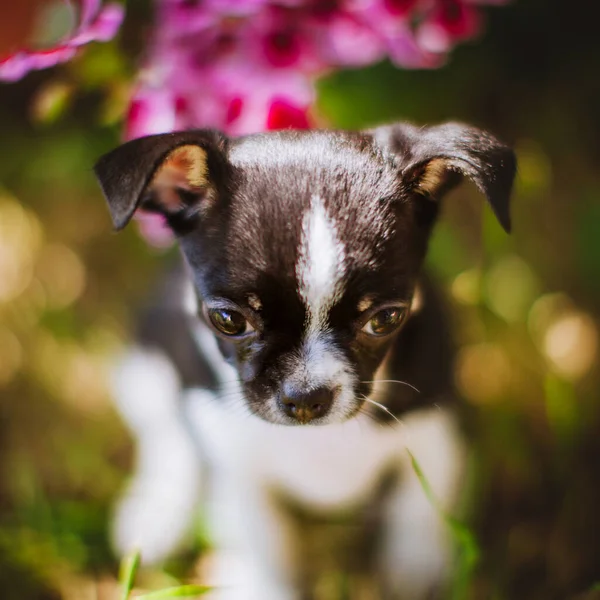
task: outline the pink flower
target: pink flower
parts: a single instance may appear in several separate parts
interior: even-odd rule
[[[139,209],[135,214],[135,218],[139,232],[146,241],[156,248],[163,249],[171,247],[174,240],[173,234],[167,225],[165,217],[159,214],[147,212]]]
[[[481,25],[477,4],[500,3],[506,0],[196,0],[156,0],[158,23],[131,104],[126,126],[126,138],[170,130],[197,127],[217,127],[231,135],[243,135],[268,129],[309,128],[312,124],[310,110],[315,100],[315,80],[338,67],[371,65],[387,56],[398,66],[406,68],[434,68],[440,66],[453,46],[477,34]],[[164,221],[155,215],[143,215],[143,234],[155,245],[163,245],[168,238]]]
[[[266,33],[261,40],[265,59],[274,67],[292,67],[298,64],[302,56],[302,48],[303,42],[301,34],[298,30],[293,27],[285,28],[275,29]]]
[[[391,15],[404,17],[409,15],[415,8],[419,1],[420,0],[383,0],[382,5],[388,12]]]
[[[479,14],[473,4],[469,4],[463,0],[437,0],[435,7],[418,29],[417,38],[420,46],[434,53],[442,54],[447,52],[458,42],[466,40],[477,35],[480,29],[480,19]]]
[[[302,107],[294,106],[285,99],[275,98],[269,107],[266,125],[267,130],[290,129],[309,129],[311,125],[308,114],[308,107]]]
[[[80,47],[92,41],[106,41],[114,37],[121,24],[124,14],[123,7],[118,4],[108,4],[101,9],[100,0],[81,0],[81,5],[79,17],[79,24],[73,34],[63,40],[54,48],[36,51],[24,49],[0,60],[0,80],[13,81],[20,79],[30,71],[47,68],[69,60],[75,55]]]
[[[383,52],[398,66],[411,69],[439,67],[443,62],[444,56],[433,52],[419,44],[415,34],[413,22],[423,18],[426,11],[439,0],[371,0],[366,3],[358,15],[361,20],[368,24],[371,29],[377,33],[383,47]]]
[[[380,34],[354,15],[341,13],[334,16],[328,24],[328,34],[323,41],[327,44],[326,53],[333,64],[343,66],[361,66],[371,64],[380,60],[385,56],[386,51],[385,42]]]
[[[172,93],[164,88],[156,89],[140,86],[136,92],[129,106],[126,121],[125,139],[131,139],[152,134],[169,132],[175,129],[176,121],[175,101]]]

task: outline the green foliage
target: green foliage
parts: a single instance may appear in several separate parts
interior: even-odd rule
[[[195,598],[206,593],[212,589],[210,587],[197,585],[182,585],[134,596],[138,600],[166,600],[172,598]],[[141,560],[140,551],[135,551],[125,557],[121,563],[120,574],[119,578],[122,590],[121,600],[129,600],[134,586],[136,574],[138,570]]]
[[[473,533],[465,524],[446,512],[440,504],[415,456],[407,449],[412,467],[429,502],[449,529],[457,549],[457,563],[454,573],[451,596],[452,600],[465,600],[468,596],[468,591],[472,576],[480,558],[480,549]]]
[[[171,598],[195,598],[208,592],[212,589],[206,586],[192,585],[184,585],[165,589],[138,596],[139,600],[165,600]]]
[[[135,578],[141,559],[139,551],[135,551],[123,558],[121,565],[119,578],[122,588],[121,600],[128,600],[135,583]]]

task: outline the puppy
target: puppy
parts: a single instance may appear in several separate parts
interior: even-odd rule
[[[116,400],[138,439],[138,472],[117,514],[116,541],[121,551],[138,544],[146,561],[162,560],[179,541],[201,498],[215,545],[236,557],[236,569],[227,569],[220,597],[269,600],[335,598],[337,581],[347,597],[421,599],[440,593],[450,573],[451,543],[439,510],[427,499],[410,462],[409,450],[416,457],[443,510],[453,510],[463,480],[465,451],[452,406],[452,347],[440,302],[420,271],[442,197],[465,176],[477,185],[506,231],[510,229],[509,200],[515,169],[514,153],[486,132],[457,123],[425,128],[400,123],[362,132],[320,131],[266,133],[233,139],[209,130],[184,131],[132,140],[101,158],[95,168],[117,230],[124,227],[137,209],[161,213],[178,238],[185,268],[171,274],[140,330],[139,344],[122,359],[115,378]]]

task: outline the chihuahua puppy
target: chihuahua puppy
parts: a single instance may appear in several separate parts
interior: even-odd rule
[[[452,344],[437,296],[420,271],[442,197],[464,177],[474,181],[506,231],[510,230],[509,201],[516,163],[512,151],[484,131],[460,124],[425,127],[397,124],[360,132],[329,131],[275,132],[233,139],[211,130],[184,131],[132,140],[101,158],[95,168],[116,228],[123,228],[138,209],[161,213],[177,236],[186,267],[170,275],[140,328],[139,343],[121,361],[115,377],[115,393],[124,417],[138,437],[138,472],[117,514],[116,543],[122,551],[137,544],[148,561],[161,560],[177,545],[201,497],[215,544],[236,557],[236,569],[227,568],[219,597],[270,600],[335,597],[332,581],[344,582],[346,597],[421,599],[440,594],[451,568],[451,547],[441,511],[452,510],[463,482],[465,449],[452,404]],[[411,463],[412,454],[428,480],[440,506],[431,506]]]

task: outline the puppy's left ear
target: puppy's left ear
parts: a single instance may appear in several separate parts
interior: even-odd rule
[[[403,185],[406,191],[420,195],[437,202],[465,176],[474,182],[478,188],[486,197],[495,215],[506,232],[510,232],[511,227],[510,212],[510,197],[516,169],[516,159],[512,150],[488,133],[473,127],[455,123],[449,123],[438,126],[419,128],[409,124],[398,124],[373,130],[374,139],[393,153],[400,168]]]
[[[125,226],[138,208],[163,214],[174,231],[184,231],[195,218],[210,208],[224,187],[227,176],[227,161],[225,155],[227,138],[218,132],[210,130],[192,130],[149,136],[131,140],[100,158],[96,164],[94,170],[107,201],[115,229],[120,230]]]

